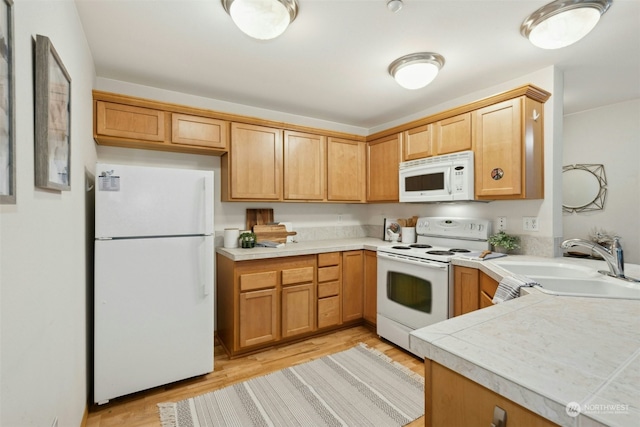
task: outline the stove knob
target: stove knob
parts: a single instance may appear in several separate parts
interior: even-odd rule
[[[480,224],[478,226],[478,231],[483,231],[484,227],[484,225]]]

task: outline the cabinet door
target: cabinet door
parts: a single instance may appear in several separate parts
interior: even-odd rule
[[[138,107],[102,101],[96,101],[96,131],[97,135],[111,136],[116,137],[148,142],[165,142],[165,112],[158,110]]]
[[[479,309],[479,296],[480,292],[478,274],[478,270],[473,268],[454,266],[454,316],[461,315]]]
[[[315,330],[315,288],[313,283],[300,285],[282,287],[282,338],[289,337],[313,331]]]
[[[325,184],[326,180],[326,167],[325,163],[326,137],[322,136],[290,131],[284,131],[284,198],[288,200],[324,200],[326,196]]]
[[[439,121],[433,124],[433,153],[438,155],[468,150],[472,149],[471,122],[471,112],[463,114]]]
[[[172,113],[172,136],[171,140],[172,144],[187,145],[226,150],[228,143],[228,122],[210,118],[184,114]]]
[[[281,184],[282,180],[282,133],[280,129],[236,123],[232,123],[231,128],[230,166],[226,172],[230,174],[230,193],[232,199],[280,200],[282,196]]]
[[[399,164],[401,160],[401,144],[402,134],[399,134],[373,141],[367,144],[367,201],[372,202],[397,202],[399,199]]]
[[[327,147],[327,199],[331,201],[351,201],[362,202],[365,198],[365,144],[361,142],[332,138],[328,138]]]
[[[278,328],[278,308],[277,293],[276,289],[271,289],[267,290],[240,293],[239,302],[239,347],[242,348],[278,340],[279,339]]]
[[[479,285],[480,289],[479,304],[480,308],[484,308],[493,305],[492,300],[499,284],[498,282],[483,272],[479,271]]]
[[[432,144],[432,124],[421,126],[403,132],[403,161],[418,159],[428,157],[433,155]]]
[[[364,304],[364,256],[362,250],[351,251],[343,252],[342,265],[343,274],[342,279],[342,321],[347,322],[363,318]]]
[[[364,310],[363,317],[368,322],[375,325],[377,322],[377,257],[375,251],[366,250],[364,253]]]
[[[522,167],[521,108],[521,98],[516,98],[474,111],[475,183],[476,196],[480,197],[505,196],[519,196],[522,192]]]
[[[556,424],[467,378],[433,361],[426,360],[425,391],[427,412],[425,419],[425,426],[429,427],[448,426],[492,426],[494,407],[498,406],[506,411],[507,426],[545,427],[557,426]]]

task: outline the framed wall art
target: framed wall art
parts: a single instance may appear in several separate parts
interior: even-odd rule
[[[71,170],[71,146],[70,141],[71,119],[71,79],[60,58],[48,37],[36,35],[35,74],[35,183],[37,187],[61,191],[70,190]]]
[[[14,53],[13,0],[0,0],[0,204],[16,204],[16,167],[15,144],[15,102]]]

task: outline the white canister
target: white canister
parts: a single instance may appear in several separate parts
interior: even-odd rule
[[[415,243],[416,241],[416,231],[415,227],[401,227],[401,242],[404,243]]]
[[[239,234],[239,229],[237,228],[228,228],[224,229],[224,248],[237,248],[238,246]]]

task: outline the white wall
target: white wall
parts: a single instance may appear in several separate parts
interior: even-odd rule
[[[564,213],[563,218],[565,238],[588,238],[590,233],[594,228],[603,229],[620,236],[626,262],[640,264],[640,145],[637,140],[640,133],[640,99],[637,99],[566,116],[564,130],[564,165],[579,164],[603,164],[608,184],[607,198],[603,210],[580,213]]]
[[[60,426],[76,426],[80,424],[87,400],[86,261],[87,247],[85,239],[85,168],[95,163],[95,150],[92,138],[92,105],[91,92],[95,75],[93,63],[73,1],[14,0],[15,24],[17,175],[17,204],[0,206],[0,278],[1,311],[0,426],[51,426],[54,418],[58,418]],[[49,37],[72,78],[71,191],[61,192],[40,190],[34,187],[34,101],[33,46],[36,33]]]

